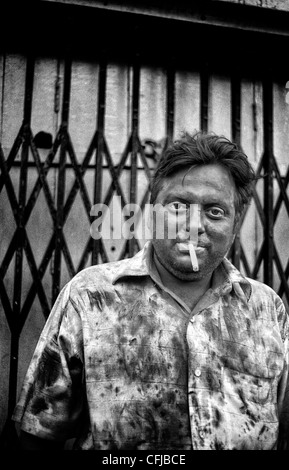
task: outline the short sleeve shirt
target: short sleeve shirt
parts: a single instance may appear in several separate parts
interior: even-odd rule
[[[157,275],[152,262],[152,247],[149,242],[134,258],[87,268],[74,277],[62,290],[46,323],[31,361],[13,418],[21,423],[22,430],[46,439],[65,440],[75,437],[75,448],[88,449],[132,449],[165,450],[272,449],[276,447],[282,418],[282,428],[287,429],[287,412],[286,395],[288,364],[288,318],[282,301],[273,290],[261,283],[244,278],[228,260],[224,259],[214,274],[213,285],[191,312],[178,297],[165,289]]]

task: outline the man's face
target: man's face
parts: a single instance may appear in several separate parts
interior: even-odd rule
[[[154,226],[154,238],[152,242],[154,247],[155,253],[160,263],[172,274],[179,279],[189,281],[202,279],[211,275],[227,253],[234,239],[235,203],[236,187],[227,169],[217,164],[195,166],[189,171],[184,169],[165,179],[155,202],[171,209],[198,204],[199,212],[198,235],[198,244],[195,250],[199,266],[199,271],[194,272],[191,264],[189,252],[180,251],[179,243],[188,240],[188,226],[183,218],[178,226],[175,239],[169,239],[167,235],[162,239],[156,239],[157,233],[156,226]],[[156,225],[161,217],[156,216]],[[165,232],[169,229],[166,225]]]

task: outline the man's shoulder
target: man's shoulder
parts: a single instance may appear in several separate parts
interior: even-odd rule
[[[270,296],[278,296],[278,295],[275,290],[263,282],[249,277],[246,277],[246,279],[250,284],[252,287],[252,289],[256,290],[261,291]]]
[[[274,303],[276,307],[276,308],[283,307],[284,307],[284,304],[282,300],[275,290],[263,282],[247,277],[246,276],[246,280],[250,283],[252,291],[251,296],[251,300],[253,301],[257,299],[259,299],[264,303]]]
[[[278,323],[283,342],[289,334],[289,312],[280,296],[276,292],[274,289],[262,282],[250,278],[246,278],[251,285],[251,296],[249,300],[250,308],[254,310],[256,317],[260,318],[264,322],[269,321],[272,326]]]
[[[112,284],[115,277],[119,271],[119,270],[124,268],[128,263],[128,259],[122,259],[124,260],[110,262],[91,266],[85,268],[80,271],[74,276],[70,282],[70,288],[81,288],[81,286],[88,288],[88,286],[97,284],[98,285],[105,285]]]

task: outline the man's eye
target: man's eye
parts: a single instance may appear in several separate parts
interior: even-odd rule
[[[178,213],[182,212],[186,212],[187,210],[187,205],[183,203],[176,201],[175,201],[168,204],[167,205],[168,210],[172,212]]]
[[[218,207],[212,207],[208,209],[206,211],[209,216],[210,217],[216,219],[220,219],[220,218],[224,217],[225,213],[224,210]]]

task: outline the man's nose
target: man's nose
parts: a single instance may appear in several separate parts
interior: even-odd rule
[[[204,212],[200,206],[201,205],[195,205],[198,207],[195,207],[193,214],[191,212],[190,218],[187,219],[187,221],[186,230],[191,232],[192,233],[196,232],[197,234],[202,233],[204,233],[205,229],[205,216]]]
[[[203,210],[199,209],[198,216],[198,234],[206,232],[205,231],[205,218]]]
[[[185,218],[180,218],[178,221],[178,237],[181,239],[188,239],[193,240],[197,243],[198,233],[202,233],[204,229],[202,220],[200,220],[200,210],[198,207],[194,207],[187,215]]]

